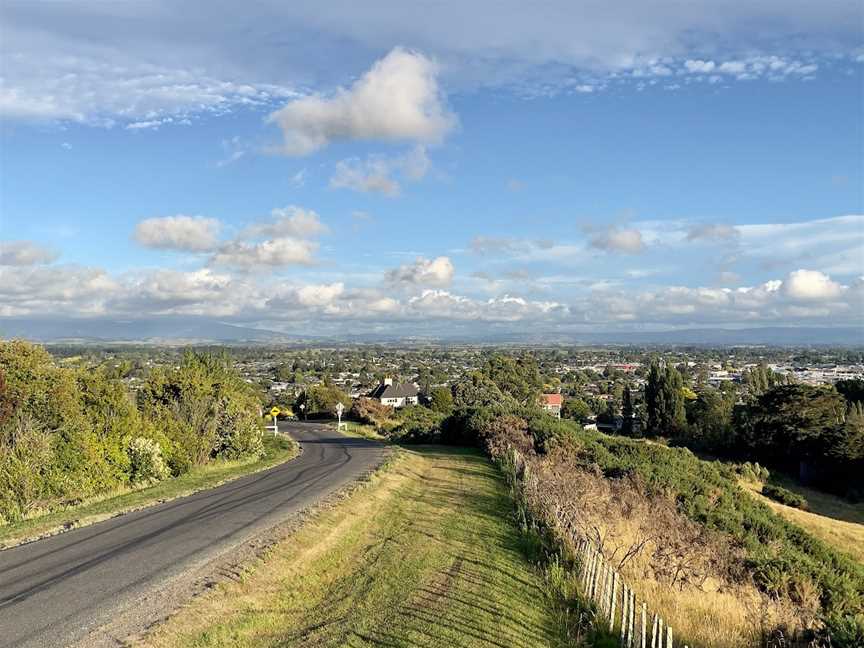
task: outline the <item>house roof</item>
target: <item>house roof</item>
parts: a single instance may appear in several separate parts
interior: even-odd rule
[[[385,398],[395,398],[416,397],[419,393],[417,386],[411,383],[401,383],[391,385],[381,384],[372,392],[371,397],[380,399]]]
[[[561,406],[563,403],[563,398],[561,394],[541,394],[541,403],[548,406]]]

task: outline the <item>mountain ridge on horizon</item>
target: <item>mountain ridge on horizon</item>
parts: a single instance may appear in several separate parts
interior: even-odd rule
[[[522,333],[491,330],[464,332],[371,333],[313,335],[283,332],[198,318],[174,318],[133,320],[0,318],[0,338],[19,338],[48,343],[90,343],[133,342],[163,344],[180,343],[249,343],[266,344],[331,343],[335,342],[360,344],[396,342],[436,342],[490,344],[648,344],[677,345],[747,345],[864,346],[864,327],[782,327],[774,326],[733,329],[716,327],[704,328],[687,328],[659,331],[604,331],[571,333],[559,332]]]

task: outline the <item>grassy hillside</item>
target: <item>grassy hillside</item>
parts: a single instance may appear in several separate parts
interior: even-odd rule
[[[744,553],[744,566],[759,588],[771,595],[819,607],[822,618],[836,620],[837,631],[864,608],[864,566],[841,554],[797,526],[773,514],[768,507],[754,500],[738,487],[731,469],[718,463],[699,460],[686,450],[660,447],[626,439],[583,433],[576,443],[580,446],[578,463],[584,465],[597,464],[607,477],[638,475],[645,483],[647,492],[672,496],[683,514],[711,531],[720,532],[741,547]]]
[[[511,521],[512,504],[496,469],[476,451],[440,448],[402,451],[391,467],[380,474],[371,485],[303,527],[295,536],[281,544],[241,582],[227,584],[196,600],[143,641],[144,646],[167,648],[184,646],[354,646],[399,646],[522,647],[564,646],[555,606],[544,594],[544,582],[524,557],[519,533]]]
[[[799,526],[826,543],[856,559],[859,563],[864,564],[864,503],[853,503],[836,496],[793,484],[789,485],[806,500],[808,510],[803,510],[782,504],[761,495],[757,487],[747,483],[746,487],[759,499],[782,517]]]

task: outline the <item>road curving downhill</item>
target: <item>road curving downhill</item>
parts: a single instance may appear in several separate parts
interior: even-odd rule
[[[180,579],[183,574],[215,560],[347,486],[380,465],[386,452],[381,443],[337,434],[331,426],[311,423],[280,423],[280,432],[288,432],[302,447],[301,455],[288,463],[232,481],[221,486],[26,545],[0,551],[0,647],[62,646],[96,644],[88,638],[118,617],[131,614],[146,601],[151,608],[165,583]]]

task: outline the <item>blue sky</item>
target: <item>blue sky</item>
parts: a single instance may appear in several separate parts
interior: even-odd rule
[[[100,318],[200,317],[301,333],[524,330],[557,332],[713,326],[860,324],[864,310],[864,222],[862,152],[864,49],[861,5],[855,2],[793,3],[725,1],[706,6],[667,2],[602,4],[545,2],[528,14],[518,2],[403,4],[304,4],[260,3],[252,14],[238,4],[140,3],[3,3],[0,186],[0,317]]]

